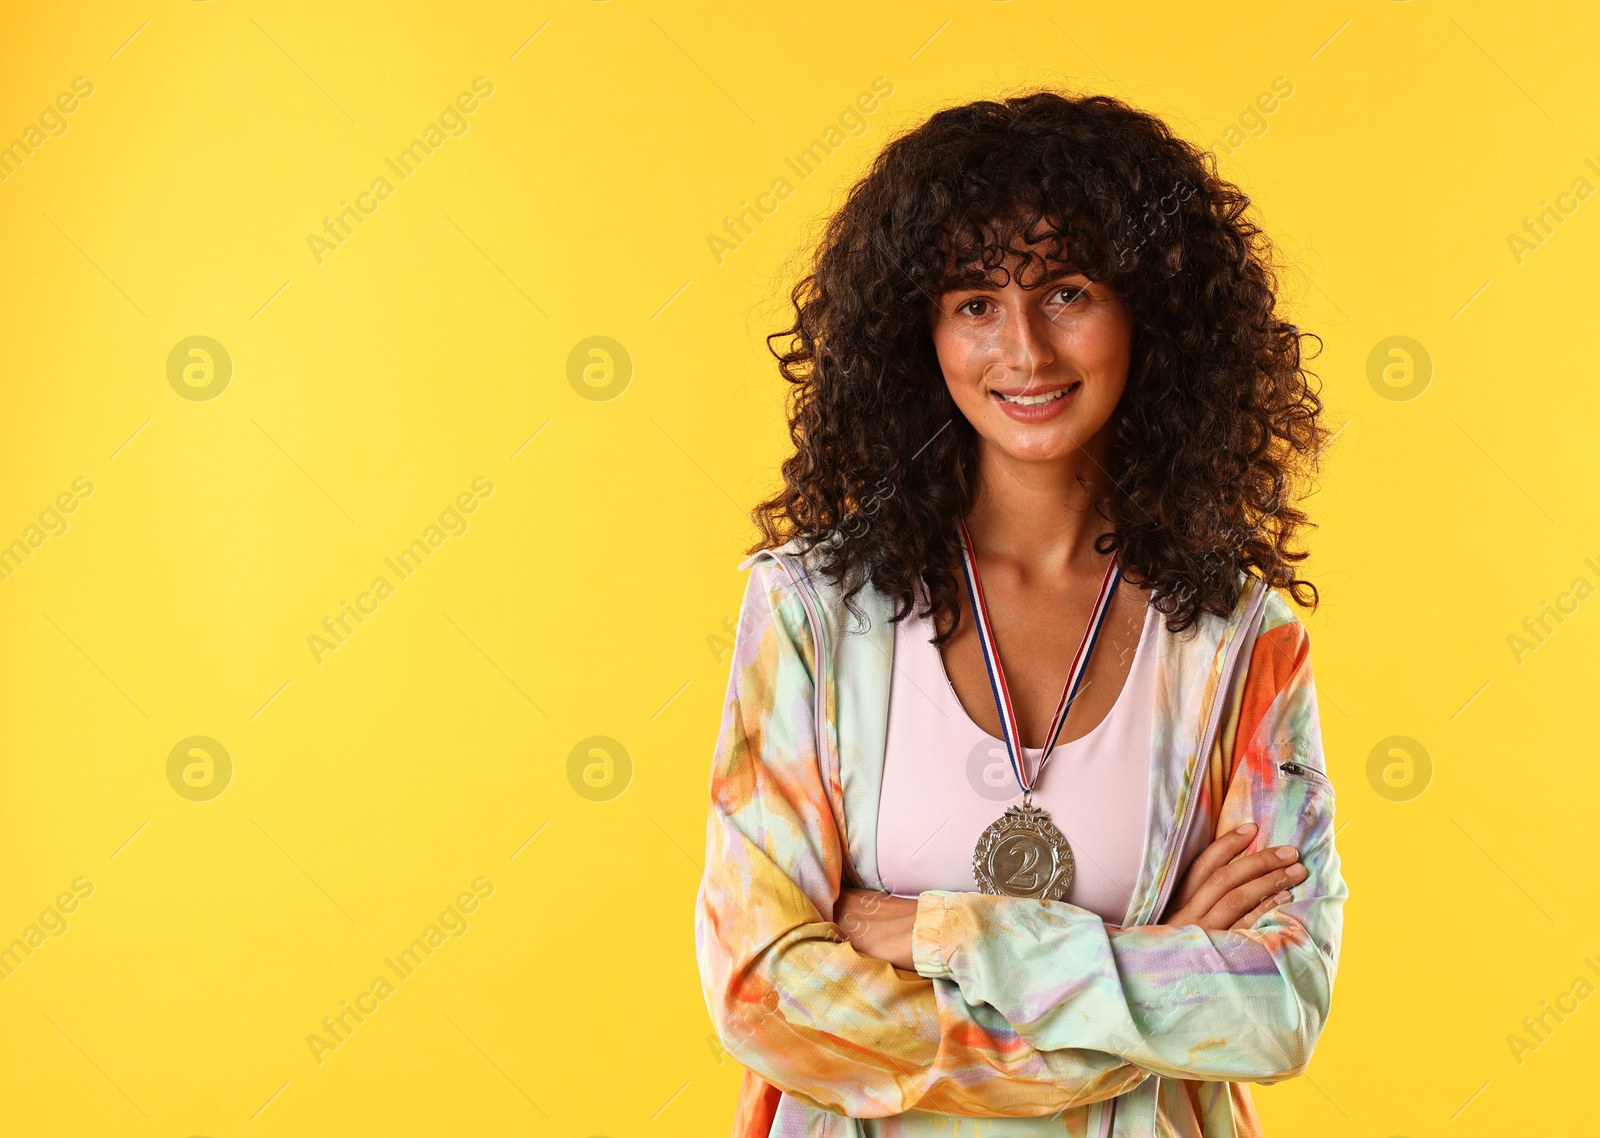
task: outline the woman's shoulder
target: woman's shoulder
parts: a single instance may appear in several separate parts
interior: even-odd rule
[[[797,538],[779,545],[760,549],[746,557],[739,565],[740,570],[751,569],[755,576],[782,589],[795,590],[803,589],[820,603],[831,607],[842,602],[842,592],[828,569],[832,542],[806,543]],[[865,588],[872,588],[869,581]]]
[[[1249,630],[1258,651],[1264,643],[1301,646],[1309,645],[1309,637],[1305,625],[1283,590],[1272,586],[1254,573],[1239,571],[1240,588],[1239,599],[1229,617],[1206,617],[1225,626],[1242,627],[1248,619],[1251,626]]]
[[[738,569],[750,571],[750,581],[747,592],[761,590],[772,599],[775,607],[785,601],[797,605],[809,594],[821,599],[828,583],[822,570],[823,556],[817,548],[804,546],[795,539],[781,545],[759,549],[740,562]]]
[[[1189,629],[1173,634],[1174,646],[1193,643],[1202,654],[1209,653],[1241,632],[1257,640],[1282,627],[1288,636],[1304,636],[1303,626],[1281,591],[1271,586],[1255,573],[1242,570],[1237,572],[1237,593],[1232,609],[1225,613],[1206,610],[1199,611]],[[1165,611],[1154,598],[1152,603],[1158,612]]]
[[[831,542],[808,543],[792,540],[781,545],[761,549],[745,558],[738,567],[752,571],[746,601],[755,591],[764,594],[775,613],[782,608],[796,623],[818,623],[826,640],[849,633],[859,634],[886,627],[893,608],[892,601],[873,584],[870,574],[862,573],[855,588],[847,588],[833,571],[829,557]]]
[[[805,569],[809,574],[818,571],[826,561],[829,550],[833,547],[834,541],[807,542],[799,538],[793,538],[783,544],[756,549],[739,563],[739,569],[760,565],[763,561],[784,562]]]
[[[1253,631],[1253,641],[1249,646],[1247,669],[1254,680],[1275,690],[1306,678],[1310,652],[1310,638],[1306,626],[1282,590],[1270,587],[1258,578],[1252,578],[1255,588],[1266,590],[1263,609]]]

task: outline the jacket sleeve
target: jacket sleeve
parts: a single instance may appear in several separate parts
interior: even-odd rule
[[[831,919],[843,872],[842,838],[830,801],[839,801],[839,787],[817,745],[813,699],[814,649],[803,607],[781,568],[763,563],[752,574],[743,604],[726,704],[714,761],[705,869],[696,908],[697,955],[704,994],[718,1034],[730,1054],[765,1080],[813,1107],[853,1117],[883,1117],[916,1110],[979,1116],[1039,1116],[1114,1096],[1142,1082],[1147,1073],[1097,1048],[1040,1048],[1014,1029],[996,1009],[967,1002],[957,985],[932,981],[856,952]]]
[[[1167,1078],[1272,1082],[1304,1071],[1328,1013],[1340,941],[1344,887],[1333,839],[1333,792],[1324,767],[1308,641],[1301,623],[1274,596],[1267,628],[1256,638],[1238,706],[1232,771],[1216,822],[1217,833],[1254,820],[1262,829],[1251,849],[1288,843],[1298,849],[1309,876],[1292,890],[1292,900],[1266,914],[1251,930],[1209,932],[1197,926],[1107,928],[1097,916],[1073,905],[966,893],[932,892],[921,895],[914,934],[914,960],[920,974],[955,983],[970,1004],[996,1009],[1028,1043],[1041,1048],[1083,1048],[1113,1054]]]

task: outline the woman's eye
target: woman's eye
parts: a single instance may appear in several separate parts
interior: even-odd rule
[[[986,314],[990,302],[984,298],[973,298],[959,306],[958,311],[976,317],[980,317]]]
[[[1065,286],[1057,291],[1057,297],[1063,304],[1070,305],[1087,296],[1087,289],[1080,286]]]

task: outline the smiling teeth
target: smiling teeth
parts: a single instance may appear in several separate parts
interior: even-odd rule
[[[1025,395],[1009,396],[996,391],[996,395],[1002,400],[1024,406],[1030,406],[1043,404],[1053,401],[1066,395],[1068,389],[1063,388],[1045,395]]]

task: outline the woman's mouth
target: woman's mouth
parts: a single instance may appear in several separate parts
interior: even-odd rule
[[[1005,413],[1015,420],[1026,422],[1039,422],[1053,417],[1062,411],[1070,401],[1070,397],[1081,388],[1081,382],[1076,382],[1051,391],[1041,392],[1020,391],[1015,393],[1007,393],[995,390],[990,392]]]

